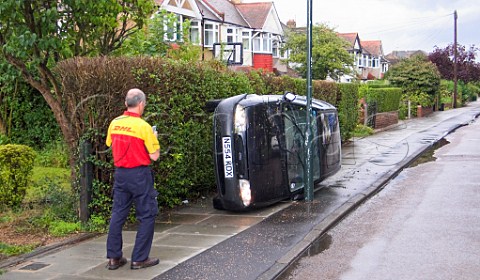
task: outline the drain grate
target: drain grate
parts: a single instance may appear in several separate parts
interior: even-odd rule
[[[37,263],[32,263],[21,268],[18,270],[23,270],[36,271],[41,269],[50,265],[51,264],[48,264],[36,262]]]

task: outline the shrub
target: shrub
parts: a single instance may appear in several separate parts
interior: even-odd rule
[[[58,237],[67,235],[71,233],[77,232],[81,229],[81,225],[80,222],[75,222],[53,221],[49,226],[49,231],[53,236],[57,236]]]
[[[374,129],[370,127],[360,124],[358,124],[355,129],[354,134],[355,137],[365,137],[374,134]]]
[[[27,187],[31,184],[32,169],[33,169],[35,154],[34,150],[28,146],[11,144],[0,146],[0,205],[4,205],[11,208],[15,208],[20,205],[25,196]]]
[[[376,103],[377,113],[396,111],[399,109],[401,96],[402,96],[402,90],[399,88],[369,88],[366,94],[366,101],[368,105]]]

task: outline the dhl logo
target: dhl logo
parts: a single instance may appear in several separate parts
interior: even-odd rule
[[[116,131],[132,132],[132,128],[131,127],[121,126],[114,126],[113,130]]]

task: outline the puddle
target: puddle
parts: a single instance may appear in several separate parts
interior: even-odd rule
[[[332,237],[330,234],[326,233],[327,234],[324,234],[319,238],[313,242],[307,251],[304,256],[312,256],[317,255],[328,249],[332,243]]]
[[[427,150],[418,158],[409,165],[408,167],[414,167],[424,163],[431,162],[436,160],[436,158],[434,155],[435,151],[440,148],[450,143],[449,141],[444,138],[442,138],[431,147]]]
[[[295,279],[294,273],[297,268],[301,268],[303,266],[300,262],[301,259],[306,258],[317,255],[323,252],[329,248],[332,243],[332,237],[329,233],[325,233],[319,238],[313,242],[307,251],[302,254],[298,260],[297,260],[276,278],[276,280],[280,280]]]

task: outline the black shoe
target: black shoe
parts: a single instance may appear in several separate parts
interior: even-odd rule
[[[109,261],[106,266],[109,270],[115,270],[121,267],[127,263],[127,259],[123,257],[121,258],[115,258],[109,259]]]
[[[150,258],[146,258],[148,259],[142,262],[132,262],[131,265],[131,269],[138,269],[150,267],[159,264],[159,259],[157,258],[152,259]]]

